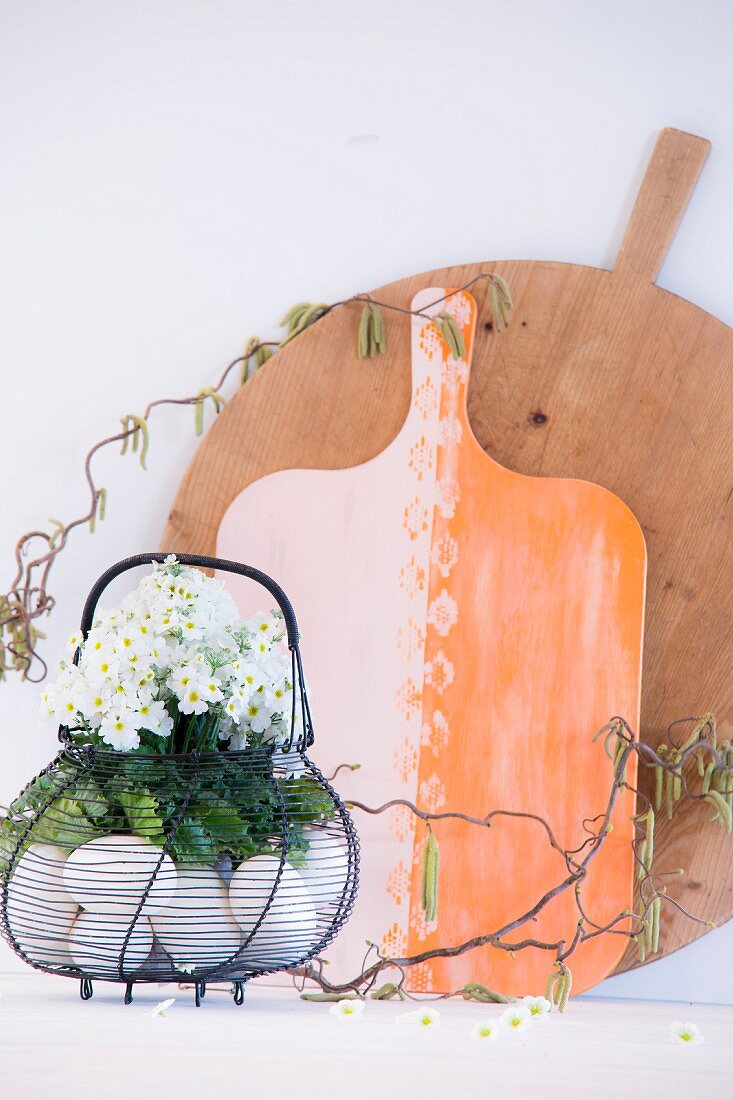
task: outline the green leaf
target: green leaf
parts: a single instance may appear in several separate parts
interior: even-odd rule
[[[101,835],[102,830],[91,821],[79,803],[74,799],[63,796],[54,800],[40,815],[32,829],[31,841],[51,843],[67,849],[72,850]]]
[[[181,822],[173,837],[171,844],[171,849],[177,859],[185,862],[194,863],[198,862],[207,863],[214,862],[219,854],[216,846],[206,834],[200,822],[186,816]]]
[[[229,850],[234,854],[243,858],[250,852],[248,823],[238,815],[230,798],[225,796],[221,797],[211,792],[193,806],[191,816],[199,822],[206,834],[218,851]]]
[[[158,803],[147,788],[140,788],[136,790],[122,790],[117,794],[117,798],[122,807],[129,826],[134,834],[151,840],[156,843],[164,843],[165,837],[162,820],[158,813],[159,807]]]
[[[93,822],[100,823],[109,812],[109,803],[96,782],[90,778],[83,778],[76,783],[70,795],[82,808],[88,818]]]

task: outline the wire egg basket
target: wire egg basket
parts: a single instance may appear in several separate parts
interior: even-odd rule
[[[68,728],[60,728],[61,751],[11,805],[0,840],[0,930],[15,952],[35,969],[79,979],[82,999],[92,997],[94,979],[125,983],[125,1003],[131,1002],[134,983],[193,984],[197,1006],[211,983],[229,982],[235,1003],[243,1003],[245,983],[253,977],[297,967],[324,950],[346,920],[354,904],[358,879],[358,841],[352,820],[340,798],[306,754],[313,741],[312,722],[302,670],[296,618],[287,596],[270,577],[251,567],[220,559],[178,554],[179,563],[232,572],[260,583],[273,595],[282,612],[292,664],[293,704],[288,741],[284,744],[218,752],[192,752],[164,755],[120,752],[74,743]],[[110,567],[92,588],[82,616],[81,631],[87,637],[100,595],[114,577],[137,566],[165,560],[162,554],[140,554]]]

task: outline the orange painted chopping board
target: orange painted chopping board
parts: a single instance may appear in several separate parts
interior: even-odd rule
[[[562,847],[577,849],[586,837],[581,823],[606,809],[612,766],[591,736],[614,714],[622,714],[635,729],[638,718],[646,553],[639,524],[619,498],[589,483],[530,478],[505,470],[484,453],[472,433],[465,409],[476,318],[475,301],[463,292],[430,309],[447,291],[434,287],[418,294],[411,307],[432,314],[445,307],[463,328],[468,355],[457,361],[430,320],[412,318],[412,402],[406,422],[391,446],[371,461],[347,471],[282,471],[259,480],[240,493],[223,516],[216,553],[267,568],[286,588],[298,609],[316,724],[314,757],[327,772],[345,760],[358,760],[363,768],[343,781],[349,795],[375,805],[401,795],[429,811],[452,808],[480,817],[491,809],[528,810],[546,817]],[[363,852],[361,896],[350,922],[329,954],[331,976],[346,980],[357,971],[365,939],[376,940],[387,955],[415,954],[495,930],[530,907],[565,877],[566,867],[537,823],[502,817],[490,832],[463,823],[441,822],[435,828],[443,856],[438,921],[427,925],[421,910],[421,854],[425,833],[403,809],[359,821]],[[444,992],[478,980],[515,995],[541,990],[553,955],[534,948],[511,955],[485,946],[455,958],[427,961],[409,975],[414,988]],[[618,804],[613,831],[583,887],[585,911],[600,925],[633,903],[632,796],[626,794]],[[579,915],[571,889],[553,900],[538,918],[508,935],[507,941],[572,939]],[[622,938],[605,937],[584,945],[573,958],[576,991],[592,986],[611,971],[623,952]],[[245,611],[258,607],[262,596],[234,577],[230,586]]]

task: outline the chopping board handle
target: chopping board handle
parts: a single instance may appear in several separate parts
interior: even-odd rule
[[[632,275],[655,282],[711,148],[711,141],[689,133],[667,127],[660,133],[632,212],[613,272],[625,276]]]

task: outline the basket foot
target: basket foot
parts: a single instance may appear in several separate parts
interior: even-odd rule
[[[195,984],[195,1003],[196,1007],[200,1007],[201,1004],[205,997],[206,991],[206,983],[202,981],[197,981]]]
[[[92,980],[85,978],[80,980],[80,996],[82,1000],[88,1000],[92,998],[93,994],[93,989]]]
[[[124,999],[124,1002],[126,1005],[132,1003],[133,999],[133,984],[135,984],[131,981],[127,983]]]
[[[235,1005],[240,1006],[244,1003],[245,995],[245,983],[242,981],[235,981],[232,986],[232,997]]]

